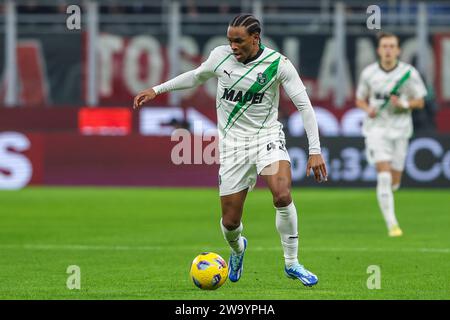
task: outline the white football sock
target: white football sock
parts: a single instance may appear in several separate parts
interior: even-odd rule
[[[276,208],[276,227],[280,235],[282,245],[284,253],[285,263],[288,267],[298,262],[298,234],[297,217],[297,213],[296,208],[293,202],[285,207],[280,207]]]
[[[240,225],[240,226],[233,230],[228,230],[223,224],[221,218],[220,223],[220,225],[225,239],[228,243],[231,249],[236,253],[242,253],[244,250],[244,242],[242,236],[241,238],[242,229],[243,231],[243,226],[242,221]]]
[[[379,206],[381,210],[388,228],[389,230],[393,226],[398,224],[395,216],[394,205],[394,198],[392,189],[391,185],[392,181],[392,177],[390,172],[380,172],[377,176],[377,195]]]
[[[399,190],[400,186],[400,184],[393,184],[392,187],[392,191],[394,191],[394,192],[398,190]]]

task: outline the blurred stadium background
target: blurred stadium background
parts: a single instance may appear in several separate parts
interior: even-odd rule
[[[192,127],[195,121],[201,122],[203,130],[214,128],[216,117],[214,105],[215,82],[211,81],[199,88],[160,96],[147,107],[134,114],[130,108],[133,96],[141,90],[162,82],[201,63],[213,47],[226,43],[227,22],[239,12],[254,12],[263,22],[263,42],[289,56],[298,69],[307,88],[317,114],[325,153],[330,170],[330,186],[372,186],[376,175],[365,162],[359,124],[364,114],[355,108],[354,94],[360,71],[375,59],[375,35],[379,30],[369,30],[366,25],[370,1],[270,1],[256,0],[222,2],[197,0],[175,1],[103,1],[13,0],[1,3],[0,66],[3,75],[0,93],[0,188],[13,189],[33,185],[134,185],[157,186],[216,186],[217,165],[174,165],[170,159],[170,150],[176,143],[169,140],[174,127]],[[400,59],[414,64],[422,74],[430,91],[425,109],[414,113],[415,136],[412,142],[403,186],[446,187],[450,186],[450,141],[450,1],[376,1],[381,11],[381,29],[399,34],[403,51]],[[293,165],[294,185],[313,184],[306,179],[303,170],[307,154],[302,149],[306,143],[300,116],[284,93],[280,105],[280,118],[285,125]],[[66,22],[74,11],[66,10],[71,3],[81,6],[81,29],[69,30]]]
[[[179,142],[170,140],[174,128],[186,128],[198,135],[215,128],[215,81],[198,88],[159,96],[138,112],[131,109],[135,93],[198,66],[215,46],[227,43],[226,28],[232,17],[241,12],[253,12],[263,23],[263,43],[286,54],[298,69],[315,109],[322,139],[322,146],[329,170],[328,189],[294,190],[295,196],[301,199],[302,211],[311,215],[301,216],[302,256],[323,279],[322,290],[306,292],[304,298],[448,298],[450,150],[450,1],[385,0],[381,1],[282,0],[278,1],[254,0],[148,0],[81,1],[69,0],[1,0],[0,5],[0,189],[21,189],[16,192],[0,191],[0,215],[4,231],[0,234],[2,298],[45,298],[72,297],[64,286],[66,265],[76,263],[89,270],[89,289],[82,298],[209,298],[299,298],[294,287],[277,282],[281,275],[273,273],[275,262],[265,262],[265,249],[281,254],[278,236],[275,232],[269,193],[258,189],[247,200],[249,212],[267,212],[256,220],[253,214],[246,230],[255,240],[255,253],[249,253],[249,263],[264,265],[259,274],[253,273],[231,292],[225,285],[219,296],[200,295],[186,278],[190,259],[205,249],[228,253],[218,227],[217,166],[194,157],[195,150],[205,149],[214,139],[206,138],[197,145],[192,141],[191,164],[175,164],[171,159],[172,148]],[[360,128],[363,113],[355,107],[355,89],[361,69],[376,59],[376,30],[367,29],[367,7],[375,3],[381,9],[381,30],[393,32],[400,36],[402,51],[401,60],[414,64],[422,74],[429,91],[424,110],[414,112],[415,133],[411,143],[401,191],[396,196],[400,222],[405,221],[405,237],[394,244],[388,241],[375,198],[376,171],[366,162]],[[280,103],[280,119],[285,127],[295,186],[319,186],[305,176],[307,142],[299,114],[283,92]],[[364,266],[377,262],[393,272],[387,283],[401,283],[380,295],[371,295],[365,287],[366,274]],[[70,4],[81,7],[81,28],[68,28],[78,21]],[[172,276],[167,279],[166,254],[171,254]],[[147,189],[108,189],[99,186],[154,187]],[[143,287],[149,273],[157,281]],[[267,288],[256,281],[265,276]],[[90,188],[63,188],[59,186],[86,186]]]

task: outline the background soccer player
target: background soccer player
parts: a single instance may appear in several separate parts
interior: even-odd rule
[[[289,155],[285,147],[285,139],[281,124],[278,120],[279,88],[281,84],[302,115],[309,144],[309,157],[306,170],[308,176],[312,168],[316,180],[320,182],[327,179],[327,172],[321,153],[317,123],[314,112],[304,86],[296,70],[290,61],[278,52],[264,46],[260,41],[261,26],[258,20],[250,14],[242,14],[237,16],[230,22],[227,33],[229,44],[215,48],[205,62],[199,67],[153,88],[143,91],[134,98],[135,109],[160,94],[170,91],[191,88],[200,84],[213,77],[218,78],[217,99],[216,104],[217,110],[220,152],[219,186],[221,199],[222,217],[220,225],[224,235],[232,250],[229,265],[229,279],[234,282],[239,280],[243,269],[243,259],[248,240],[242,236],[243,226],[241,222],[244,202],[248,191],[254,187],[258,175],[263,177],[271,191],[276,212],[276,228],[280,234],[285,260],[285,272],[288,277],[299,280],[305,285],[311,286],[317,283],[317,277],[302,266],[298,261],[298,239],[297,212],[291,196],[291,172]]]
[[[358,107],[367,112],[363,125],[363,134],[365,138],[367,157],[369,162],[376,165],[377,173],[377,196],[379,205],[387,225],[389,236],[402,236],[402,231],[395,216],[393,192],[399,188],[407,154],[408,142],[413,132],[411,110],[424,108],[424,98],[427,92],[418,72],[413,66],[398,60],[400,53],[399,40],[395,35],[387,33],[379,34],[377,52],[379,56],[379,61],[366,67],[361,74],[356,94],[357,99],[356,103]]]

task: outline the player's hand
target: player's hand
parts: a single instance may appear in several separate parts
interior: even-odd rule
[[[402,99],[395,95],[391,95],[390,98],[390,103],[395,107],[401,109],[407,109],[409,108],[408,101],[404,99]]]
[[[309,157],[306,170],[306,172],[307,177],[309,177],[312,168],[314,175],[316,181],[320,183],[320,182],[327,181],[327,171],[325,163],[321,154],[313,154],[309,156]]]
[[[142,106],[143,104],[153,99],[157,96],[156,92],[151,88],[141,92],[137,95],[135,96],[133,105],[133,109],[135,109],[135,110]]]
[[[377,109],[375,107],[369,106],[367,110],[367,113],[370,118],[375,118],[377,115]]]

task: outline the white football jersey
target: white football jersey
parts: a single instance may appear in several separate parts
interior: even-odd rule
[[[194,87],[214,77],[218,80],[216,100],[219,140],[230,146],[238,146],[275,141],[284,141],[283,126],[278,120],[279,94],[279,86],[282,85],[288,95],[302,115],[304,127],[308,137],[310,154],[320,154],[320,143],[316,119],[304,86],[295,68],[287,58],[274,50],[261,45],[262,52],[251,61],[245,64],[237,61],[229,45],[222,45],[212,50],[207,60],[194,70],[187,72],[153,88],[157,94]]]
[[[229,45],[223,45],[214,49],[207,60],[195,71],[198,78],[214,75],[218,80],[216,103],[218,122],[219,137],[231,139],[252,138],[256,136],[280,135],[284,138],[282,124],[278,121],[279,87],[281,83],[289,96],[298,94],[306,89],[299,77],[295,68],[287,58],[279,53],[265,46],[260,56],[256,59],[246,64],[237,61]]]
[[[374,118],[365,117],[363,124],[363,132],[364,136],[377,135],[381,132],[393,138],[407,138],[411,137],[413,130],[412,117],[410,109],[402,110],[391,105],[388,101],[393,90],[396,91],[400,99],[416,99],[425,97],[427,93],[425,86],[418,72],[412,65],[399,61],[396,67],[389,71],[385,71],[378,62],[370,64],[362,72],[359,81],[356,94],[357,99],[368,100],[369,105],[374,107],[379,110],[378,116]]]

